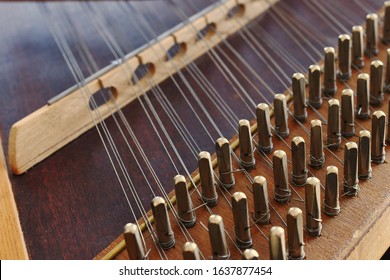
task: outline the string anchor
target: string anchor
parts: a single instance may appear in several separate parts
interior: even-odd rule
[[[325,196],[324,205],[324,213],[329,216],[334,216],[338,215],[340,211],[339,196],[339,187],[338,172],[338,168],[335,166],[328,166],[326,170]]]
[[[161,247],[165,250],[169,249],[175,246],[175,241],[174,234],[172,230],[165,200],[161,197],[157,196],[158,197],[153,198],[151,202],[151,207],[155,222],[156,229],[158,241]]]
[[[236,239],[236,243],[239,248],[244,249],[248,248],[252,246],[252,241],[249,223],[248,207],[248,203],[246,195],[242,192],[235,192],[232,197],[232,209],[233,213],[234,227]]]
[[[342,136],[348,138],[352,137],[355,133],[354,118],[354,103],[353,105],[354,98],[354,94],[352,90],[350,89],[345,89],[342,91],[341,100],[341,132]]]
[[[306,224],[305,228],[309,235],[314,236],[320,236],[322,228],[320,198],[320,182],[318,178],[314,177],[309,177],[306,184],[305,191],[306,213]]]
[[[252,142],[252,139],[250,125],[249,121],[243,119],[239,121],[238,133],[239,137],[240,159],[241,164],[246,170],[254,169],[255,165],[254,150]]]
[[[203,151],[199,153],[198,159],[198,163],[200,179],[201,184],[202,188],[202,194],[201,194],[203,202],[207,203],[208,207],[213,207],[217,204],[218,196],[216,189],[214,176],[211,162],[211,158],[210,153],[206,152],[207,151]]]
[[[305,258],[304,246],[303,235],[303,224],[302,209],[295,207],[293,207],[288,210],[287,217],[288,244],[288,259],[295,260],[301,260]]]
[[[217,215],[212,215],[209,217],[208,224],[208,229],[211,246],[213,257],[213,259],[219,260],[228,259],[230,258],[230,253],[227,245],[224,226],[223,220],[221,216]]]
[[[226,138],[220,138],[216,140],[215,146],[217,158],[217,162],[219,173],[219,179],[221,186],[225,188],[225,189],[229,189],[233,188],[235,184],[235,180],[233,174],[232,162],[231,157],[231,153],[232,151],[229,142]]]
[[[292,87],[293,97],[294,113],[294,117],[297,121],[301,122],[305,122],[307,117],[307,113],[306,106],[307,108],[306,99],[306,94],[305,90],[306,84],[305,77],[303,74],[299,73],[295,73],[292,77]]]
[[[355,67],[359,68],[363,68],[364,66],[364,56],[363,35],[363,27],[361,26],[353,26],[352,29],[352,63]]]
[[[354,142],[349,142],[345,144],[344,153],[344,172],[343,187],[343,191],[346,195],[351,196],[356,196],[359,190],[358,171],[358,145]]]
[[[201,258],[199,249],[196,243],[192,242],[186,242],[183,246],[182,254],[184,260],[200,260]]]
[[[373,13],[371,13],[366,15],[366,47],[365,52],[367,56],[372,57],[377,55],[379,51],[378,48],[378,18],[377,14]]]
[[[368,119],[370,116],[369,99],[370,101],[369,80],[370,78],[368,74],[363,73],[358,75],[357,84],[357,95],[356,102],[357,100],[356,109],[356,117],[360,119]]]
[[[306,167],[306,144],[303,138],[299,136],[293,138],[291,142],[292,162],[292,179],[293,183],[297,186],[301,186],[305,184],[306,183],[307,175],[308,171]]]
[[[367,130],[363,130],[359,132],[358,157],[358,178],[363,180],[367,180],[371,178],[372,177],[371,158],[371,133]]]
[[[370,69],[370,104],[374,106],[378,106],[382,104],[384,98],[383,93],[383,80],[382,76],[383,70],[383,63],[379,60],[375,60],[371,62]]]
[[[278,226],[271,227],[270,234],[269,242],[270,246],[270,259],[273,260],[286,260],[287,258],[286,246],[285,239],[285,232],[283,228]]]
[[[287,157],[285,152],[281,150],[276,150],[273,155],[273,162],[274,182],[275,186],[274,187],[274,197],[277,202],[281,204],[286,203],[290,200],[291,192],[288,185],[288,176],[287,161]]]
[[[180,175],[176,175],[174,178],[175,192],[176,197],[177,211],[180,221],[186,228],[194,226],[196,219],[196,215],[194,210],[193,212],[193,204],[187,188],[186,180],[184,176]]]
[[[322,132],[322,124],[320,120],[316,119],[311,121],[310,145],[310,150],[309,165],[316,169],[318,169],[322,167],[325,161],[325,155],[323,151]]]
[[[144,248],[142,244],[141,235],[140,231],[137,225],[132,223],[129,223],[125,225],[123,234],[128,254],[130,260],[142,260],[146,258]]]
[[[271,131],[270,118],[269,107],[268,105],[264,103],[259,103],[256,109],[257,123],[257,124],[258,146],[257,144],[258,149],[264,152],[264,153],[268,153],[273,150],[272,135]]]
[[[338,149],[340,145],[341,141],[340,124],[340,108],[339,101],[336,99],[330,99],[328,102],[328,116],[327,133],[326,142],[329,149]]]
[[[324,75],[323,88],[322,90],[324,95],[329,97],[333,97],[337,90],[336,81],[335,57],[335,52],[334,48],[330,47],[326,47],[325,49],[324,47]]]
[[[352,72],[351,71],[351,40],[350,36],[346,34],[343,34],[338,37],[338,69],[337,76],[339,80],[344,81],[348,81],[351,77]]]
[[[270,218],[270,213],[268,203],[268,199],[267,182],[265,177],[261,176],[256,176],[253,180],[252,188],[254,204],[254,219],[258,225],[259,224],[263,225],[265,224],[269,224]]]
[[[323,100],[322,101],[321,90],[321,81],[320,83],[321,75],[321,68],[317,65],[311,65],[309,68],[308,74],[309,86],[309,103],[313,108],[318,109],[321,107]]]
[[[382,111],[375,111],[372,116],[372,127],[371,134],[372,132],[371,145],[371,155],[372,161],[378,164],[380,164],[384,162],[386,153],[385,148],[385,135],[386,117],[385,113]]]

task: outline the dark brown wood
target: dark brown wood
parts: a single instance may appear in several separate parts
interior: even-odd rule
[[[91,130],[22,176],[10,175],[30,257],[34,259],[92,259],[120,234],[125,223],[134,220],[130,212],[96,130]],[[75,83],[74,82],[48,29],[45,20],[41,17],[35,3],[0,3],[0,77],[1,91],[0,112],[0,126],[6,136],[12,124],[43,105],[50,98]],[[172,178],[176,173],[151,127],[139,102],[134,102],[123,110],[152,163],[168,192],[173,188]],[[113,58],[91,23],[77,3],[54,4],[50,7],[57,10],[62,4],[79,28],[99,67],[107,65]],[[172,101],[202,150],[213,151],[213,144],[193,115],[170,79],[161,85],[168,99]],[[225,97],[239,117],[252,119],[252,115],[212,62],[209,56],[199,58],[196,64]],[[282,92],[286,89],[258,59],[241,37],[237,35],[228,40],[251,64],[272,87],[274,92],[270,93],[247,72],[257,87],[269,97],[275,92]],[[275,21],[271,15],[267,14],[257,21],[281,44],[286,46],[305,65],[312,63]],[[288,1],[287,5],[295,8],[289,20],[299,19],[312,23],[312,28],[325,34],[336,44],[337,34],[328,28],[322,20],[300,1]],[[164,125],[180,151],[188,170],[196,170],[196,160],[167,118],[154,95],[150,92],[149,96],[163,120]],[[125,157],[126,165],[131,167],[131,178],[141,193],[144,205],[148,208],[152,195],[146,186],[145,181],[123,142],[118,140],[119,149]],[[200,99],[204,100],[215,121],[222,127],[225,137],[230,138],[235,134],[235,128],[231,127],[204,94],[199,86],[185,72]],[[132,32],[127,28],[118,31],[112,28],[121,47],[127,52],[145,43],[141,35],[135,31],[132,37],[120,36]],[[128,14],[113,3],[101,3],[108,17],[114,17],[128,26]],[[349,7],[353,22],[362,23],[366,12],[349,1],[342,4]],[[173,17],[164,16],[159,6],[161,18],[153,19],[154,11],[148,14],[152,18],[150,22],[154,28],[164,29],[162,22],[168,21],[171,27],[174,23]],[[266,45],[266,40],[262,37],[263,44],[289,76],[296,71]],[[264,101],[244,80],[243,85],[256,102]],[[383,1],[367,1],[367,7],[373,11],[377,10]],[[319,39],[312,38],[312,43],[320,52],[323,46]],[[180,79],[175,77],[191,102],[195,103]],[[68,33],[67,37],[73,49],[77,47],[75,39]],[[211,136],[215,139],[219,136],[209,124]],[[120,140],[120,132],[112,130],[113,137]],[[112,118],[107,121],[108,127],[116,127]],[[66,25],[65,11],[59,19]],[[259,25],[254,23],[252,31],[256,34]],[[222,48],[231,55],[225,45],[221,44]],[[312,54],[317,61],[321,58],[316,54]],[[340,1],[331,0],[334,6]],[[179,165],[178,158],[173,159]],[[147,170],[143,162],[142,169]],[[178,171],[184,173],[183,167]]]

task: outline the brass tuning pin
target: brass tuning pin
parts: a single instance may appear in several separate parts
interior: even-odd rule
[[[235,192],[232,197],[232,206],[234,225],[236,241],[237,246],[242,249],[248,248],[252,246],[252,241],[250,229],[249,225],[248,204],[246,195],[242,192]]]
[[[313,167],[314,168],[318,169],[322,167],[325,161],[325,155],[323,151],[322,132],[322,124],[320,120],[312,120],[311,123],[310,144],[310,150],[309,165]]]
[[[388,49],[387,50],[386,67],[385,79],[384,86],[384,92],[389,93],[390,93],[390,48]]]
[[[382,111],[375,111],[372,116],[371,143],[371,157],[372,161],[378,164],[380,164],[384,162],[386,153],[385,148],[385,135],[386,117],[385,113]]]
[[[306,183],[307,175],[308,171],[306,165],[306,144],[303,138],[298,136],[293,138],[291,142],[292,162],[292,179],[293,183],[297,186],[301,186],[305,184]]]
[[[292,260],[301,260],[305,258],[304,246],[303,235],[303,223],[302,210],[296,207],[293,207],[288,210],[287,219],[288,243],[288,258]]]
[[[165,200],[161,197],[154,197],[151,203],[151,207],[153,215],[155,222],[156,229],[158,241],[161,247],[165,250],[172,248],[175,244],[174,234],[172,230],[168,214]]]
[[[257,251],[253,249],[247,249],[243,252],[242,259],[243,260],[259,260],[259,255]]]
[[[378,17],[375,13],[371,13],[366,16],[366,46],[365,53],[370,57],[377,55],[379,51],[378,50]]]
[[[371,62],[370,69],[370,104],[374,106],[378,106],[382,104],[384,98],[383,93],[383,80],[382,76],[383,68],[383,63],[379,60],[375,60]]]
[[[343,190],[346,195],[352,196],[356,196],[359,190],[358,171],[358,145],[354,142],[349,142],[345,144],[344,153],[344,173],[343,186]]]
[[[309,177],[306,184],[305,191],[306,216],[306,230],[310,236],[320,236],[322,228],[321,212],[320,195],[320,182],[318,178],[314,177]]]
[[[387,124],[387,131],[386,142],[389,143],[390,143],[390,121],[388,121]],[[390,99],[388,102],[388,114],[390,117]]]
[[[218,196],[216,189],[213,171],[212,167],[210,154],[205,151],[199,152],[198,160],[198,164],[199,170],[200,180],[202,187],[202,194],[201,194],[203,202],[207,203],[208,206],[211,207],[215,206],[217,204]]]
[[[307,107],[306,100],[306,90],[305,92],[306,85],[306,81],[304,75],[300,73],[295,73],[292,78],[292,88],[293,96],[294,114],[294,118],[298,121],[303,122],[306,120],[307,116],[307,112],[306,107]]]
[[[274,196],[275,200],[279,203],[287,203],[289,200],[291,195],[291,191],[288,185],[288,174],[287,161],[287,157],[285,152],[281,150],[276,150],[273,155],[273,161],[274,183]]]
[[[324,60],[324,74],[323,89],[323,93],[325,96],[329,96],[331,97],[335,95],[337,88],[336,83],[336,79],[335,58],[335,53],[334,48],[330,47],[326,47],[324,50],[325,55]]]
[[[272,149],[273,148],[272,137],[270,119],[269,107],[268,105],[264,103],[259,103],[256,110],[257,122],[258,146],[258,149],[264,152],[265,153],[269,153]]]
[[[347,138],[351,137],[355,134],[354,117],[354,103],[353,105],[354,96],[353,91],[350,89],[345,89],[342,91],[341,100],[341,135]]]
[[[288,137],[289,133],[288,122],[288,117],[286,100],[285,95],[281,94],[276,94],[274,98],[274,104],[275,126],[275,131],[280,137],[284,138]]]
[[[360,68],[364,67],[364,56],[363,35],[363,27],[361,26],[353,26],[352,31],[352,63],[355,67]]]
[[[286,246],[285,241],[285,232],[283,228],[278,226],[273,226],[270,231],[270,236],[269,240],[270,246],[270,259],[273,260],[286,260],[287,258]]]
[[[126,247],[128,254],[130,260],[141,260],[145,259],[145,253],[142,242],[141,238],[141,234],[139,229],[137,225],[132,223],[129,223],[125,225],[124,230],[124,238],[126,245]]]
[[[339,101],[336,99],[330,99],[328,102],[328,114],[327,135],[326,141],[328,149],[338,149],[340,145],[341,141],[340,122],[340,108]]]
[[[239,137],[240,159],[241,165],[247,170],[255,168],[254,148],[253,148],[251,132],[250,128],[250,124],[248,120],[240,120],[239,123],[238,131]]]
[[[188,191],[185,177],[181,175],[176,175],[174,178],[175,191],[177,208],[177,212],[180,222],[186,227],[191,227],[195,224],[196,220],[196,215],[194,210],[193,212],[193,204]]]
[[[230,253],[227,245],[224,226],[222,217],[218,215],[212,215],[209,217],[208,226],[209,236],[210,240],[213,257],[213,259],[221,260],[230,258]]]
[[[363,73],[358,75],[357,84],[356,113],[356,117],[360,119],[367,119],[370,117],[370,113],[369,104],[370,97],[369,80],[370,78],[368,74]]]
[[[338,167],[334,166],[328,166],[326,172],[325,196],[324,207],[324,213],[329,216],[335,216],[339,214],[340,213],[339,192]]]
[[[309,103],[312,107],[317,109],[321,107],[322,103],[321,88],[321,84],[320,80],[321,74],[321,68],[317,65],[311,65],[309,68],[308,80],[309,84]]]
[[[270,212],[268,203],[268,199],[267,182],[265,177],[261,176],[256,176],[253,180],[252,188],[254,205],[254,219],[257,224],[268,224],[270,220]]]
[[[219,173],[219,179],[221,186],[225,188],[225,189],[229,189],[233,188],[235,184],[235,180],[233,174],[232,162],[231,157],[231,148],[229,142],[226,138],[218,138],[215,145],[216,151],[217,161]]]
[[[387,45],[390,44],[390,1],[385,1],[384,5],[385,7],[384,19],[383,32],[382,42]]]
[[[185,260],[200,260],[201,258],[199,249],[196,243],[192,242],[186,242],[183,247],[182,253],[184,261]]]
[[[350,36],[346,34],[343,34],[338,37],[338,65],[339,67],[337,75],[339,80],[343,81],[347,81],[350,79],[351,75],[351,41]]]
[[[371,135],[369,131],[367,130],[363,130],[359,132],[358,157],[358,178],[363,180],[367,180],[371,178],[372,177],[371,158]]]

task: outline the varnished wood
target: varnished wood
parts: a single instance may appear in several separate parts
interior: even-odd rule
[[[13,259],[28,259],[28,255],[22,231],[19,220],[19,215],[17,210],[11,185],[9,179],[3,151],[2,142],[0,137],[0,260]]]

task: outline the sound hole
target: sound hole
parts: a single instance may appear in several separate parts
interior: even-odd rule
[[[155,72],[155,67],[153,63],[147,63],[145,64],[140,64],[136,69],[134,72],[134,73],[131,78],[131,83],[134,84],[138,83],[140,81],[148,75],[152,76]]]
[[[227,18],[230,19],[237,16],[242,16],[244,14],[245,10],[245,5],[241,4],[238,4],[231,8],[227,14]]]
[[[215,33],[216,29],[216,24],[214,23],[209,23],[208,25],[199,31],[197,35],[197,39],[200,40],[207,37],[211,36]]]
[[[179,56],[183,55],[186,51],[187,48],[185,43],[176,43],[167,51],[166,58],[167,61],[172,59],[178,56]]]
[[[96,92],[91,95],[89,99],[89,107],[91,110],[95,110],[104,104],[108,103],[108,102],[114,98],[115,98],[115,90],[112,89],[114,88],[103,88]]]

